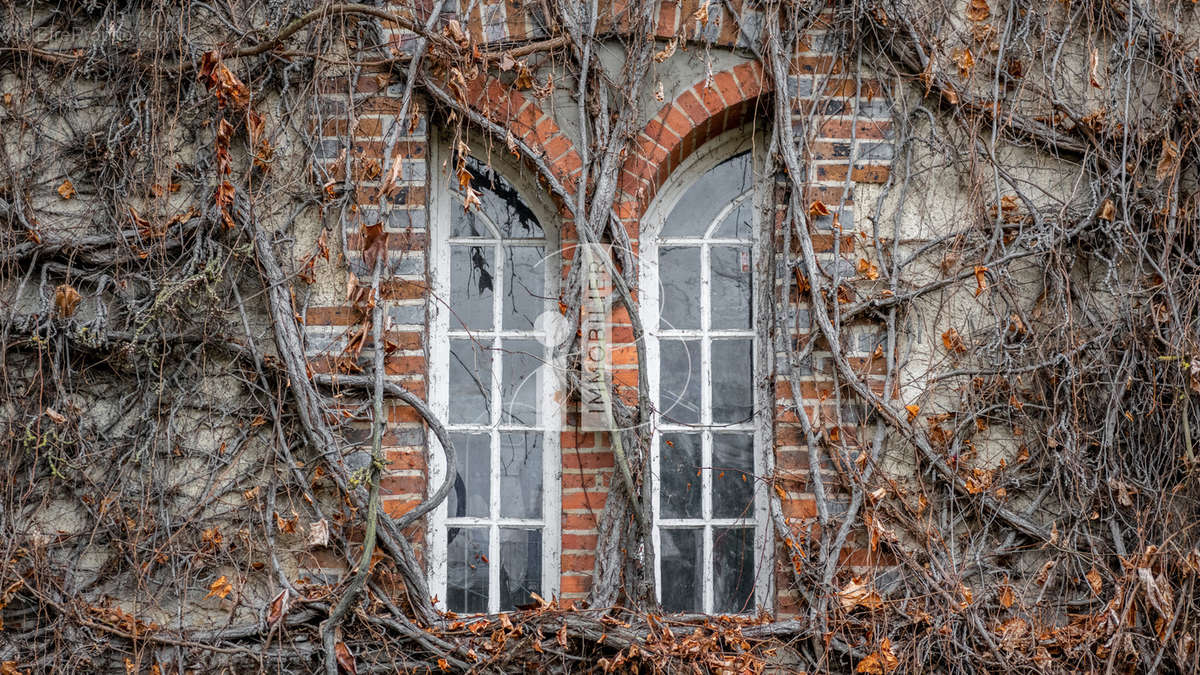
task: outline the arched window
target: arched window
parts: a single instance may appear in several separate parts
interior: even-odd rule
[[[445,421],[457,451],[457,471],[448,500],[434,513],[428,546],[432,590],[451,612],[499,612],[530,603],[531,591],[548,598],[556,594],[558,581],[559,479],[558,445],[560,422],[552,349],[543,313],[556,312],[560,271],[557,230],[543,226],[551,220],[534,202],[524,200],[512,182],[480,160],[468,156],[465,166],[471,177],[465,188],[439,170],[433,186],[430,265],[434,288],[430,321],[430,395],[436,409]],[[441,453],[435,449],[430,473],[433,486],[442,480]],[[435,157],[430,165],[442,169]]]
[[[769,579],[765,490],[756,478],[767,473],[767,417],[770,409],[761,385],[764,368],[756,304],[759,282],[755,270],[766,264],[759,253],[752,139],[741,134],[733,140],[711,143],[687,161],[662,188],[642,224],[641,261],[642,318],[646,327],[650,390],[656,411],[652,471],[660,601],[667,611],[718,613],[750,613],[767,603]]]

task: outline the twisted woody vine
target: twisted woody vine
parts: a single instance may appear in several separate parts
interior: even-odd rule
[[[284,0],[38,0],[0,7],[0,673],[111,672],[1191,672],[1200,668],[1200,459],[1200,221],[1197,216],[1200,17],[1187,0],[829,0],[455,0],[331,3]],[[555,367],[554,421],[519,419],[486,392],[508,397],[507,354],[469,373],[485,394],[460,397],[452,359],[530,338]],[[669,234],[675,198],[735,164],[703,163],[735,138],[745,182],[696,235]],[[695,346],[695,421],[662,400],[674,377],[670,343]],[[487,329],[472,327],[474,307],[437,281],[462,250],[472,257],[470,292],[486,298]],[[511,326],[524,287],[537,283],[554,325]],[[723,516],[717,480],[740,475],[752,513]],[[518,434],[554,463],[500,474]],[[600,324],[616,365],[602,376],[581,358]],[[604,260],[605,302],[586,294],[583,248]],[[604,426],[577,433],[580,391],[589,388]],[[744,536],[746,570],[722,577],[731,545],[716,532]],[[741,418],[723,419],[724,386],[757,397]],[[490,210],[506,208],[525,230],[481,235]],[[695,451],[694,478],[669,478],[666,458]],[[731,306],[723,280],[728,268],[755,281]],[[675,283],[668,261],[695,255],[694,282]],[[504,238],[539,254],[523,277]],[[735,472],[719,465],[736,442],[753,458]],[[471,531],[485,553],[447,563]],[[726,346],[753,344],[735,378]],[[695,287],[695,326],[676,302]],[[506,500],[521,497],[538,510],[514,517]],[[749,225],[737,235],[721,230],[727,212]],[[692,531],[695,571],[679,560]]]

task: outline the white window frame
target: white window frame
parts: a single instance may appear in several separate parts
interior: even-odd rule
[[[772,428],[773,397],[768,386],[771,352],[767,332],[770,306],[771,224],[760,222],[763,202],[771,199],[771,182],[761,180],[764,143],[746,130],[732,130],[712,140],[688,157],[663,184],[642,220],[639,242],[640,317],[645,328],[648,381],[653,404],[651,468],[654,548],[656,552],[655,586],[661,603],[662,582],[661,529],[674,527],[703,528],[701,611],[712,615],[715,602],[714,585],[713,527],[755,526],[755,611],[771,611],[774,606],[773,535],[766,481],[774,468]],[[752,240],[670,237],[668,244],[696,245],[701,248],[701,328],[684,330],[659,328],[660,291],[658,265],[660,233],[665,221],[690,186],[709,169],[746,150],[750,150],[754,177],[749,189],[724,208],[711,222],[718,222],[746,197],[753,200]],[[711,426],[711,338],[752,337],[753,363],[753,418],[748,424]],[[712,433],[723,431],[754,431],[754,506],[752,518],[712,518]],[[665,519],[660,516],[660,449],[662,432],[700,432],[702,436],[702,518]],[[711,277],[709,244],[751,244],[752,314],[748,330],[711,330],[710,293]],[[662,420],[660,401],[660,338],[701,339],[701,377],[702,416],[698,425],[677,425]]]
[[[429,275],[432,287],[429,308],[429,394],[432,409],[450,433],[491,432],[490,514],[500,514],[500,482],[497,431],[513,430],[530,431],[529,426],[501,424],[502,358],[492,358],[491,399],[494,403],[490,425],[449,424],[450,390],[450,338],[472,337],[494,348],[501,335],[505,338],[537,338],[543,333],[537,330],[468,331],[454,317],[450,303],[451,251],[452,208],[462,208],[461,202],[450,189],[451,154],[445,141],[431,140],[429,148],[430,183],[429,204]],[[438,609],[445,610],[448,584],[448,527],[489,527],[488,573],[488,614],[500,612],[499,576],[500,572],[499,528],[541,526],[542,536],[542,567],[541,596],[547,599],[558,597],[560,582],[561,520],[561,370],[563,366],[552,347],[546,347],[547,361],[538,375],[540,396],[537,427],[542,430],[542,520],[507,518],[449,518],[447,499],[430,512],[426,555],[429,585]],[[546,205],[527,196],[539,194],[523,183],[519,170],[491,156],[487,163],[519,192],[525,205],[534,213],[545,234],[545,249],[548,259],[560,260],[558,217]],[[428,433],[430,486],[440,485],[446,476],[445,457],[437,437]],[[556,309],[561,280],[561,264],[545,266],[546,307]],[[504,301],[504,256],[499,254],[493,276],[493,316]]]

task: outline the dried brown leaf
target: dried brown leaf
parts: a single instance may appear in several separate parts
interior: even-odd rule
[[[357,671],[356,660],[344,642],[339,641],[335,643],[335,657],[338,664],[344,671],[350,675],[357,675]]]
[[[898,668],[899,662],[892,650],[890,639],[884,638],[881,643],[879,650],[868,655],[857,665],[856,672],[868,675],[883,675]]]
[[[861,276],[868,280],[877,280],[879,277],[879,270],[878,266],[864,258],[860,258],[857,264],[857,270],[860,276]]]
[[[988,267],[977,265],[974,268],[974,273],[977,283],[977,287],[975,291],[975,296],[977,297],[988,289],[988,284],[986,274]]]
[[[55,292],[55,307],[60,317],[67,318],[71,317],[75,312],[82,299],[79,293],[71,286],[67,284],[63,284],[56,287]]]
[[[990,16],[990,8],[986,0],[970,0],[967,6],[966,15],[969,20],[976,22],[986,21]]]
[[[1160,182],[1174,174],[1179,158],[1179,148],[1177,144],[1168,138],[1164,137],[1162,143],[1161,156],[1156,171],[1156,180]]]
[[[1112,222],[1115,218],[1115,203],[1110,199],[1106,199],[1103,203],[1097,218]]]
[[[215,597],[222,599],[226,598],[233,590],[232,584],[224,574],[209,586],[209,592],[204,599]]]
[[[961,336],[956,329],[953,327],[942,333],[941,337],[945,350],[955,353],[965,353],[967,349]]]
[[[286,611],[289,597],[288,590],[285,588],[276,596],[270,604],[266,620],[268,626],[273,626],[281,620]]]
[[[58,186],[57,191],[63,200],[70,200],[76,195],[76,191],[71,181],[68,179]]]

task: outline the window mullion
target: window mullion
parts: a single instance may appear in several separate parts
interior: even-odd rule
[[[715,575],[713,557],[713,542],[712,525],[706,522],[702,528],[703,544],[703,612],[710,615],[714,609],[714,581]]]
[[[494,336],[491,341],[492,353],[492,393],[489,417],[492,428],[490,433],[489,514],[489,538],[488,571],[489,576],[488,611],[493,614],[499,611],[500,549],[498,520],[500,516],[501,459],[499,426],[503,406],[501,398],[503,374],[502,343],[504,287],[506,263],[502,241],[497,240],[493,247],[495,273],[492,280],[493,300],[493,325]]]

